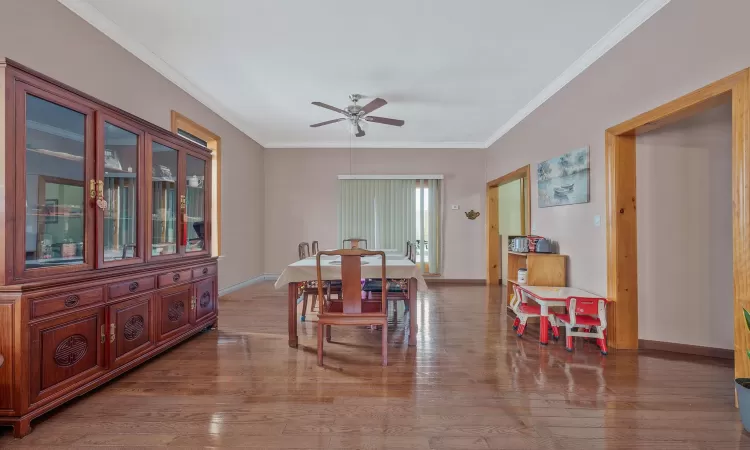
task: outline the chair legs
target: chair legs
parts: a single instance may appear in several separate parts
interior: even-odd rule
[[[326,341],[331,342],[331,325],[328,325],[318,322],[317,333],[317,364],[322,367],[323,363],[324,332]],[[381,346],[382,366],[388,366],[388,361],[387,357],[388,339],[387,334],[388,330],[387,320],[377,325],[381,326]]]
[[[387,336],[387,323],[384,323],[382,327],[382,340],[381,344],[382,358],[382,366],[386,366],[388,365],[387,358],[387,349],[388,345]]]
[[[319,323],[318,322],[317,342],[318,340],[317,355],[318,365],[323,367],[323,324]]]

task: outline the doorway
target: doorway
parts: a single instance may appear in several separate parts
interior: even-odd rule
[[[487,183],[487,202],[486,209],[487,219],[486,236],[487,250],[486,254],[487,274],[486,281],[488,285],[494,285],[501,284],[503,277],[504,256],[507,250],[507,238],[513,233],[523,235],[530,235],[530,166],[527,165]]]
[[[608,309],[609,344],[617,349],[637,349],[639,345],[638,270],[636,199],[636,142],[638,136],[727,103],[731,104],[731,159],[733,308],[735,371],[736,377],[747,377],[750,373],[750,362],[745,353],[750,346],[750,332],[746,328],[742,310],[750,307],[750,279],[747,275],[750,258],[750,70],[745,69],[611,128],[605,132],[605,150],[607,225],[607,294],[612,303]]]

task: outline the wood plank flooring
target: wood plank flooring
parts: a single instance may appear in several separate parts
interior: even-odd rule
[[[300,349],[287,347],[286,322],[286,290],[274,291],[270,283],[261,283],[220,299],[220,331],[204,333],[126,375],[32,423],[34,431],[21,441],[12,438],[10,429],[0,428],[0,447],[71,448],[233,447],[237,448],[304,449],[728,449],[750,448],[750,436],[743,432],[734,403],[732,362],[658,352],[616,352],[602,358],[594,346],[578,342],[575,353],[567,354],[561,342],[539,347],[537,330],[530,328],[523,340],[516,337],[504,309],[501,290],[474,286],[432,286],[429,293],[420,294],[417,311],[420,330],[416,348],[405,345],[403,304],[389,326],[389,367],[380,367],[379,331],[353,327],[333,328],[333,343],[326,344],[325,369],[316,366],[314,322],[300,323]]]

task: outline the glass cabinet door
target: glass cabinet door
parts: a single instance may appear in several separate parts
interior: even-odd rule
[[[186,252],[198,252],[207,250],[206,239],[206,168],[206,161],[188,154],[186,157],[186,186],[185,190],[186,204],[187,239]]]
[[[99,260],[104,266],[128,264],[143,261],[142,232],[138,224],[141,217],[139,174],[142,170],[143,146],[143,132],[137,128],[119,120],[100,113],[99,122],[100,144],[97,152],[99,176],[97,182],[97,208],[100,212],[98,240]]]
[[[64,271],[92,269],[93,256],[86,227],[93,227],[93,213],[90,206],[86,178],[93,178],[93,112],[85,107],[27,85],[19,85],[17,95],[19,107],[16,111],[17,121],[24,124],[24,133],[18,137],[19,149],[16,154],[17,180],[25,180],[25,186],[19,184],[18,189],[25,189],[25,195],[16,201],[18,216],[25,218],[25,223],[20,223],[16,235],[20,242],[17,246],[17,252],[23,252],[22,258],[16,260],[16,274],[47,274],[49,270]]]
[[[178,151],[152,139],[151,148],[151,184],[150,188],[151,202],[151,257],[154,258],[178,253],[177,213],[179,208],[178,197],[178,165],[179,155]]]

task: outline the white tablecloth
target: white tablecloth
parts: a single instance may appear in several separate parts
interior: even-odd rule
[[[403,279],[416,278],[418,291],[427,291],[427,286],[421,272],[415,264],[401,255],[386,255],[386,276],[390,279]],[[296,282],[312,281],[317,279],[316,258],[312,257],[301,260],[289,265],[284,270],[275,284],[277,290],[286,287],[289,283]],[[336,257],[322,257],[321,262],[321,275],[323,280],[341,280],[341,265],[334,263],[340,259]],[[381,261],[379,256],[362,257],[361,276],[365,278],[381,278]]]

